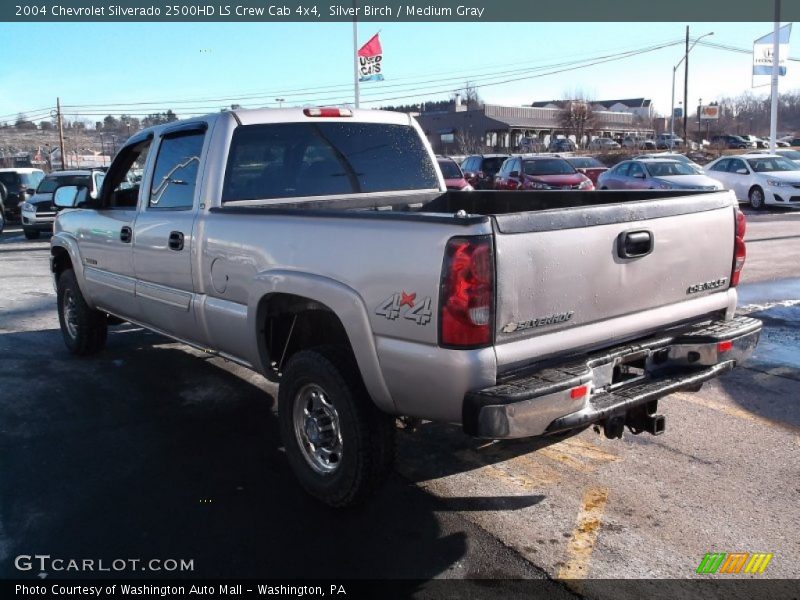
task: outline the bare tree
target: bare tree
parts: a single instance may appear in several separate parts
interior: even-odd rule
[[[455,135],[454,147],[456,154],[471,154],[482,153],[485,148],[485,140],[482,140],[471,131],[458,130]]]

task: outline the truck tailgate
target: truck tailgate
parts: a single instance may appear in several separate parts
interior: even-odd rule
[[[734,244],[735,202],[730,192],[715,193],[592,206],[498,215],[494,215],[497,282],[496,318],[496,345],[510,343],[675,304],[727,290],[731,274]],[[614,331],[610,327],[607,339],[614,339]],[[574,351],[574,335],[570,343]]]

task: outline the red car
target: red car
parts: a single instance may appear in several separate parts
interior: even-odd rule
[[[565,160],[571,164],[579,173],[582,173],[590,179],[595,187],[597,186],[598,177],[609,168],[595,158],[591,157],[576,157],[565,157]]]
[[[457,163],[452,159],[445,157],[437,157],[437,162],[445,180],[447,190],[470,191],[474,188],[466,180],[463,173]]]
[[[564,158],[540,156],[542,157],[512,157],[506,160],[495,178],[495,190],[595,190],[591,179],[579,172],[568,162]]]

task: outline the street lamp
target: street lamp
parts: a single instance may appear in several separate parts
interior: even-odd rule
[[[679,67],[687,58],[689,53],[700,40],[709,36],[714,35],[714,32],[709,32],[697,38],[691,46],[687,50],[681,60],[673,67],[672,88],[671,110],[670,119],[670,149],[672,149],[674,144],[674,138],[675,88],[675,78],[676,72]],[[685,111],[682,118],[686,119]],[[684,106],[684,111],[687,109]]]
[[[279,106],[279,108],[282,108],[282,103],[286,100],[283,98],[275,98],[275,101],[278,102]]]

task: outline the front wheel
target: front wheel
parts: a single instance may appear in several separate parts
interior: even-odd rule
[[[391,470],[394,459],[394,419],[379,410],[368,395],[349,349],[345,347],[326,346],[299,352],[290,358],[282,374],[279,390],[279,422],[288,460],[303,488],[314,497],[331,506],[342,507],[358,503],[380,487]]]
[[[760,187],[756,186],[750,190],[749,195],[749,202],[752,208],[756,210],[761,210],[764,206],[764,195],[763,191]]]
[[[73,270],[67,268],[59,275],[57,285],[57,297],[59,322],[65,343],[71,353],[77,355],[89,355],[99,352],[105,346],[107,335],[107,320],[105,314],[91,308],[86,302],[81,292]]]

